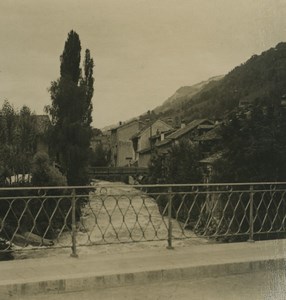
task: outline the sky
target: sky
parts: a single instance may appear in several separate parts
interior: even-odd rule
[[[217,75],[226,74],[236,66],[244,62],[254,54],[259,54],[282,41],[286,41],[286,0],[59,0],[0,0],[0,107],[5,98],[17,108],[27,105],[38,114],[43,114],[44,106],[51,103],[48,89],[51,82],[59,77],[60,58],[69,31],[74,30],[79,34],[83,51],[88,48],[95,62],[94,74],[95,80],[95,90],[93,98],[93,126],[99,128],[135,117],[161,104],[181,86],[192,85]]]

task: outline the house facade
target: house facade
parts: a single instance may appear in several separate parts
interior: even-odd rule
[[[144,127],[132,137],[132,142],[135,155],[135,161],[138,167],[148,167],[151,157],[153,151],[157,142],[165,132],[168,132],[174,128],[170,125],[161,120],[156,120],[156,121]]]
[[[197,138],[205,134],[214,128],[214,122],[211,121],[207,119],[197,119],[199,120],[195,120],[188,124],[183,126],[179,129],[169,134],[167,134],[159,141],[156,144],[157,153],[160,155],[166,155],[173,145],[177,144],[182,140],[188,140],[193,143],[195,143]]]
[[[185,126],[179,129],[173,133],[168,136],[168,139],[172,141],[172,144],[177,143],[182,139],[186,139],[192,141],[197,137],[204,134],[208,131],[214,128],[214,122],[210,120],[206,119],[198,119],[191,122]]]
[[[110,141],[111,159],[111,166],[118,167],[129,166],[135,158],[135,152],[133,148],[132,140],[131,139],[135,134],[141,130],[144,124],[138,120],[134,120],[124,124],[120,123],[118,127],[111,129]]]

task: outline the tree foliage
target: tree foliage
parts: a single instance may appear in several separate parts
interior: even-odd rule
[[[67,78],[71,80],[76,84],[78,83],[81,73],[80,67],[81,54],[80,56],[81,50],[81,45],[80,41],[79,36],[77,33],[72,30],[72,31],[69,32],[67,40],[66,40],[63,53],[60,58],[61,63],[60,70],[60,74],[62,78]]]
[[[46,109],[51,116],[52,120],[52,129],[50,134],[50,138],[53,151],[56,158],[68,180],[68,185],[84,185],[88,183],[88,157],[91,135],[92,109],[93,83],[94,85],[93,72],[94,63],[90,55],[90,51],[86,49],[84,64],[84,70],[83,75],[80,67],[81,49],[81,44],[77,32],[71,31],[68,36],[61,59],[60,74],[61,75],[59,79],[51,83],[50,92],[52,102],[51,106],[47,106]]]
[[[110,150],[104,149],[104,148],[101,143],[98,145],[97,145],[94,151],[91,151],[90,158],[90,165],[93,167],[106,167],[109,165],[110,161],[111,154]]]
[[[198,163],[201,157],[198,147],[192,144],[187,140],[182,140],[177,144],[173,145],[169,152],[167,156],[154,155],[151,160],[149,168],[151,181],[154,183],[158,181],[158,179],[166,183],[173,183],[177,184],[182,183],[199,183],[202,179],[202,174],[200,169]]]
[[[36,150],[36,142],[37,132],[35,116],[27,106],[22,107],[19,112],[6,100],[2,105],[0,119],[0,138],[1,142],[0,147],[0,180],[3,185],[6,177],[9,177],[16,174],[26,174],[31,172],[31,162]]]
[[[91,115],[93,107],[92,103],[92,99],[94,91],[94,86],[93,88],[94,83],[93,72],[94,63],[92,58],[91,57],[89,49],[86,49],[85,55],[84,66],[84,77],[82,78],[80,83],[85,92],[84,111],[85,111],[84,122],[87,124],[91,124],[92,120],[92,116]]]
[[[67,181],[65,177],[61,174],[59,170],[51,164],[48,154],[44,152],[37,152],[33,158],[32,165],[32,182],[33,186],[65,186],[67,185]]]
[[[215,163],[214,170],[213,180],[219,182],[239,182],[278,181],[286,181],[286,176],[285,172],[286,166],[286,134],[286,111],[282,107],[270,104],[255,104],[246,115],[233,115],[222,130],[222,134],[223,138],[222,143],[223,154],[222,158]]]

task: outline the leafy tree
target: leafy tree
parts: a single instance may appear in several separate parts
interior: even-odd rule
[[[152,158],[149,168],[151,180],[155,182],[158,178],[167,183],[199,183],[202,179],[202,174],[200,169],[198,163],[201,157],[198,147],[192,144],[186,140],[182,140],[177,144],[173,145],[167,156],[163,157],[155,154]]]
[[[243,182],[252,181],[252,182],[265,181],[286,181],[285,171],[286,167],[286,138],[285,134],[286,130],[286,111],[279,106],[264,104],[265,105],[257,104],[246,115],[236,115],[232,117],[224,127],[222,131],[223,141],[222,145],[223,153],[222,158],[215,163],[214,170],[213,181]]]
[[[91,115],[93,107],[92,103],[92,99],[94,91],[94,86],[93,88],[94,83],[93,72],[94,63],[92,58],[91,58],[89,49],[86,49],[85,55],[84,66],[84,77],[82,78],[80,83],[85,92],[85,102],[84,100],[85,108],[84,112],[85,110],[84,122],[89,125],[92,121],[92,117]]]
[[[101,136],[102,135],[102,131],[101,130],[97,128],[93,128],[92,131],[94,136]]]
[[[36,153],[33,159],[32,170],[32,184],[35,186],[66,186],[67,184],[66,178],[62,175],[58,169],[51,164],[48,154],[44,152],[40,152]]]
[[[221,132],[223,137],[221,147],[222,153],[222,157],[214,163],[211,181],[216,182],[277,182],[286,180],[285,170],[286,168],[286,138],[285,134],[286,128],[286,113],[285,109],[278,105],[258,102],[244,111],[238,110],[228,119]],[[231,205],[227,205],[228,198],[222,196],[217,198],[215,195],[210,196],[220,203],[215,208],[208,216],[218,214],[223,215],[223,222],[219,221],[213,216],[211,223],[204,223],[211,225],[209,228],[214,231],[224,233],[227,227],[234,232],[247,232],[249,225],[247,218],[245,220],[246,208],[249,204],[249,194],[246,193],[241,196],[235,193],[231,197],[232,203],[239,203],[235,210]],[[271,226],[273,231],[279,231],[284,222],[285,210],[285,202],[281,200],[281,196],[271,192],[266,194],[254,193],[254,209],[255,213],[254,232],[267,232]],[[230,222],[235,217],[236,223]]]
[[[165,161],[165,156],[160,155],[156,152],[156,148],[155,151],[152,155],[151,158],[149,165],[149,174],[148,179],[149,183],[164,183],[166,182]]]
[[[0,137],[1,141],[0,148],[0,174],[2,185],[6,177],[9,177],[15,174],[23,174],[30,173],[32,158],[35,152],[36,142],[36,128],[35,117],[27,106],[23,106],[18,113],[11,104],[6,100],[2,106],[0,120]]]
[[[109,165],[111,153],[102,146],[102,144],[100,144],[96,146],[95,150],[91,152],[91,154],[90,163],[92,167],[105,167]]]
[[[80,41],[79,36],[77,33],[72,30],[72,31],[69,32],[67,40],[66,40],[63,53],[60,58],[61,62],[60,71],[61,78],[67,78],[74,82],[77,85],[80,78],[81,72],[79,65],[80,65],[81,55],[80,56],[81,49],[81,45]]]
[[[198,161],[200,160],[201,156],[198,147],[192,144],[186,140],[182,140],[177,144],[173,146],[170,152],[170,158],[167,164],[167,181],[171,183],[196,183],[200,182],[202,178],[202,174],[198,165]]]
[[[54,154],[68,180],[68,185],[84,185],[88,183],[88,163],[90,140],[92,131],[90,125],[92,121],[91,113],[92,109],[93,83],[94,83],[93,74],[93,61],[88,50],[86,50],[84,65],[84,76],[81,75],[80,60],[81,44],[77,32],[71,31],[68,36],[61,59],[60,74],[61,75],[59,79],[51,83],[50,92],[52,102],[51,106],[46,107],[47,112],[51,115],[52,121],[52,129],[50,134],[50,138]]]

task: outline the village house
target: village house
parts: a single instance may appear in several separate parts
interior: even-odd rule
[[[174,132],[169,134],[170,135],[165,136],[156,144],[156,148],[159,155],[163,154],[161,155],[167,154],[169,149],[174,145],[180,142],[181,140],[186,139],[192,142],[194,142],[197,137],[202,135],[214,128],[214,122],[207,119],[197,119],[188,124],[183,126],[179,129]]]
[[[111,166],[118,167],[130,166],[130,165],[135,159],[135,152],[133,148],[132,140],[131,139],[133,135],[140,131],[144,127],[144,123],[136,119],[126,123],[120,123],[118,127],[111,129],[110,141],[111,159]]]
[[[139,167],[148,167],[151,157],[152,151],[155,147],[156,143],[161,137],[166,132],[168,132],[174,128],[170,125],[161,120],[157,120],[152,123],[143,127],[142,129],[132,136],[132,142],[135,155],[135,164]]]
[[[199,119],[193,121],[187,125],[181,122],[181,128],[176,130],[169,124],[161,120],[157,120],[147,125],[137,119],[126,123],[120,123],[118,127],[111,129],[110,134],[111,166],[117,167],[121,167],[135,165],[139,167],[148,167],[152,153],[156,151],[160,155],[164,155],[168,154],[168,150],[175,144],[184,139],[188,139],[192,142],[200,142],[195,140],[196,138],[204,135],[215,127],[214,122],[207,119]],[[93,140],[93,146],[101,142],[99,138]]]
[[[194,139],[195,142],[197,142],[200,148],[200,149],[204,156],[205,157],[209,156],[212,151],[212,150],[222,139],[222,137],[220,131],[220,124],[215,124],[213,128],[203,134],[198,136],[195,138]]]

